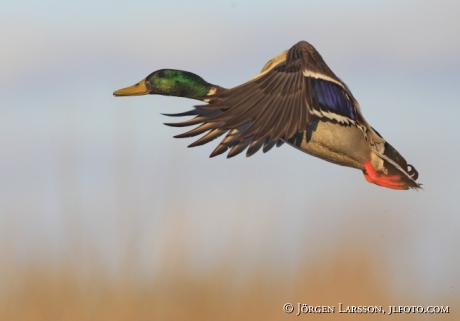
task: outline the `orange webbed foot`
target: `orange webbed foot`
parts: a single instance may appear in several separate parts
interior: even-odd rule
[[[373,183],[377,185],[393,189],[400,190],[407,190],[408,188],[406,184],[402,182],[400,176],[396,175],[385,175],[379,171],[376,171],[373,167],[370,161],[364,163],[365,170],[364,168],[363,172],[364,176],[369,183]]]

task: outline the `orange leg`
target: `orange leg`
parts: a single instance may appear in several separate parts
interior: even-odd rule
[[[373,183],[377,185],[393,189],[402,190],[407,190],[408,188],[405,183],[401,181],[400,176],[396,175],[387,176],[389,175],[383,175],[380,171],[376,171],[372,166],[370,161],[366,161],[364,164],[365,170],[362,171],[366,179],[369,183]]]

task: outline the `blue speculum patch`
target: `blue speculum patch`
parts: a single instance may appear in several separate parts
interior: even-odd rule
[[[313,78],[312,81],[317,93],[318,101],[321,107],[326,109],[339,115],[347,117],[351,119],[356,120],[356,115],[354,107],[351,101],[347,97],[345,92],[343,88],[336,84],[325,80],[317,79]]]

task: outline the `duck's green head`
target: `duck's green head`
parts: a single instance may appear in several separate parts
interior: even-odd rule
[[[139,95],[154,94],[201,99],[208,94],[215,86],[206,82],[199,76],[190,72],[171,69],[161,69],[150,74],[143,80],[130,87],[121,89],[114,92],[114,96],[130,96]]]

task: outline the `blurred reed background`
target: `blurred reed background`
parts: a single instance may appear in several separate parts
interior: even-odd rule
[[[283,303],[318,305],[393,305],[450,306],[450,314],[364,315],[341,314],[303,315],[298,318],[344,320],[391,318],[398,320],[458,320],[460,305],[459,209],[458,191],[460,150],[457,146],[459,109],[460,5],[455,1],[341,2],[329,1],[237,1],[153,2],[135,1],[60,3],[45,0],[36,5],[22,0],[3,4],[0,14],[0,302],[0,320],[275,320],[297,317],[283,312]],[[230,88],[254,76],[268,59],[303,39],[313,43],[336,74],[347,83],[359,101],[366,119],[418,169],[425,190],[400,192],[369,185],[358,171],[326,163],[287,146],[248,158],[207,158],[215,144],[187,150],[190,141],[171,138],[181,131],[161,125],[169,120],[158,113],[186,111],[194,101],[169,97],[113,98],[112,91],[133,84],[159,68],[175,68],[195,72],[210,82]]]

